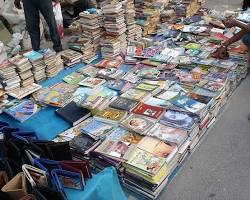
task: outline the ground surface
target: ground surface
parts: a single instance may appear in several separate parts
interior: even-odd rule
[[[195,152],[189,158],[165,191],[160,195],[159,200],[250,200],[250,121],[248,121],[247,117],[250,112],[250,74],[236,90],[231,99],[220,116],[213,128],[211,129]],[[207,0],[207,7],[223,10],[240,7],[241,1],[237,0]],[[136,198],[130,197],[131,200]]]

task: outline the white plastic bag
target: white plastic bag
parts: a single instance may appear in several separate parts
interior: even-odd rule
[[[22,9],[17,9],[14,4],[14,0],[9,0],[5,1],[1,10],[2,14],[3,17],[7,20],[9,24],[13,25],[23,22],[21,21],[25,21],[24,10]]]
[[[60,38],[63,38],[64,36],[63,19],[61,8],[60,3],[57,3],[53,2],[53,10],[55,17],[55,18],[57,25],[58,31]]]
[[[7,55],[4,44],[2,44],[4,43],[0,41],[0,64],[4,62],[6,59],[7,61]]]

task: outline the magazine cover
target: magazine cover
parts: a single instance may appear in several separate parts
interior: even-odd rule
[[[7,104],[7,108],[3,111],[15,119],[22,123],[23,122],[27,120],[31,117],[36,113],[39,111],[39,106],[32,101],[30,100],[25,100],[21,101],[16,100],[12,101]]]

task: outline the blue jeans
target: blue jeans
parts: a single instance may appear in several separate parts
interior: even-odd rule
[[[40,49],[40,29],[39,25],[40,21],[39,11],[40,11],[49,27],[50,35],[51,39],[53,43],[53,47],[55,51],[61,51],[62,49],[60,38],[58,33],[57,26],[55,18],[53,11],[52,0],[23,0],[24,10],[26,22],[26,26],[31,38],[32,48],[36,51]]]
[[[249,48],[250,48],[250,33],[245,34],[242,38],[242,42]]]

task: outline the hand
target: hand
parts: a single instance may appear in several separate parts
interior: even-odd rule
[[[237,26],[237,20],[233,18],[229,18],[227,19],[222,21],[225,26],[225,27],[230,28]]]
[[[225,59],[227,59],[229,56],[227,49],[227,47],[223,46],[219,47],[216,51],[217,52],[214,52],[212,56],[216,58]]]
[[[20,1],[22,0],[15,0],[14,3],[15,7],[18,9],[22,9]]]

